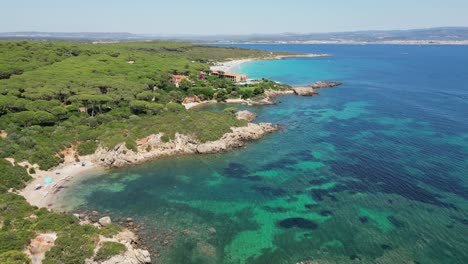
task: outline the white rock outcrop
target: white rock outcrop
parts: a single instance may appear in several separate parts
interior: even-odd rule
[[[112,222],[110,217],[106,216],[107,217],[103,217],[98,220],[99,224],[102,226],[107,226],[111,224]]]
[[[118,255],[113,257],[108,260],[101,262],[98,263],[100,264],[147,264],[151,263],[151,259],[150,254],[147,250],[129,248],[127,244],[127,250],[124,254]],[[93,262],[93,264],[98,264],[97,262]]]
[[[311,96],[316,95],[319,93],[311,87],[296,87],[291,89],[295,92],[294,93],[300,96]]]
[[[162,140],[163,133],[154,134],[137,141],[137,145],[138,151],[136,152],[127,148],[124,143],[119,144],[114,148],[109,150],[100,146],[94,155],[94,161],[98,164],[105,167],[122,167],[143,162],[161,157],[181,154],[210,153],[217,153],[226,151],[244,146],[250,141],[259,139],[267,134],[279,129],[279,127],[270,123],[262,123],[258,124],[250,123],[244,127],[235,127],[231,128],[232,132],[226,133],[220,140],[205,142],[201,142],[190,136],[177,133],[174,139],[168,142]]]
[[[249,122],[253,121],[257,116],[255,113],[250,112],[246,110],[242,111],[238,111],[236,114],[236,118],[241,120],[245,120]]]

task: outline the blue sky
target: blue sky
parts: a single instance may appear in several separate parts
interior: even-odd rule
[[[361,30],[422,28],[444,26],[468,26],[468,0],[387,0],[268,0],[160,0],[2,0],[0,12],[0,32],[19,31],[82,32],[121,32],[171,34],[239,34],[296,32],[300,33],[348,31]]]

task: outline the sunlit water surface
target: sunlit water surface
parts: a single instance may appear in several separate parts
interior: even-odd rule
[[[263,77],[295,85],[309,84],[319,80],[344,81],[344,86],[324,90],[316,97],[285,96],[276,99],[282,103],[272,106],[238,107],[258,113],[257,122],[267,121],[280,124],[284,129],[242,149],[225,154],[187,156],[163,159],[140,166],[109,171],[104,175],[90,175],[62,192],[63,207],[75,210],[97,210],[115,218],[132,217],[145,227],[141,232],[157,263],[294,263],[307,259],[325,263],[468,263],[468,46],[305,45],[244,45],[250,48],[316,53],[332,53],[333,57],[316,59],[302,58],[273,61],[259,61],[239,66],[236,70],[257,78]],[[225,106],[210,106],[209,110],[220,111]],[[189,234],[181,234],[183,229],[189,229]]]

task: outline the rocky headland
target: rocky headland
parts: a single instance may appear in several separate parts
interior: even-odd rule
[[[330,88],[342,85],[343,84],[342,82],[324,81],[319,81],[311,85],[310,86],[310,87],[315,89],[326,88]]]
[[[311,87],[294,87],[292,89],[296,95],[303,96],[313,96],[318,94],[320,93]]]
[[[95,243],[96,247],[94,251],[93,257],[85,260],[85,264],[143,264],[152,263],[150,253],[148,250],[140,248],[142,244],[135,232],[138,230],[130,230],[130,228],[124,228],[112,237],[105,237],[100,235],[96,238]],[[54,246],[58,236],[56,232],[50,232],[46,233],[38,233],[30,242],[24,252],[31,258],[33,264],[38,263],[42,263],[45,257],[46,252],[50,250]],[[93,259],[105,242],[114,242],[119,243],[125,246],[125,251],[106,260],[102,261],[94,261]],[[79,221],[79,225],[91,225],[99,229],[103,228],[111,224],[112,222],[111,218],[107,216],[98,218],[98,212],[94,211],[95,215],[79,214],[73,214]],[[37,216],[32,215],[28,218],[33,218]]]
[[[249,123],[245,126],[241,127],[232,127],[230,132],[226,133],[219,139],[214,141],[202,142],[193,136],[176,133],[174,137],[167,142],[163,140],[164,133],[153,134],[136,141],[137,150],[128,149],[125,143],[121,143],[110,149],[102,146],[98,147],[94,154],[85,156],[79,156],[79,161],[76,160],[77,155],[76,146],[65,149],[61,154],[63,153],[65,162],[60,166],[47,171],[40,170],[38,164],[30,164],[26,162],[20,163],[20,166],[26,166],[34,168],[36,172],[33,176],[33,180],[22,190],[19,193],[25,197],[31,204],[39,207],[56,208],[56,199],[59,192],[74,178],[83,174],[95,173],[100,170],[111,168],[130,166],[163,157],[178,155],[193,154],[207,154],[224,152],[245,146],[251,141],[259,139],[270,133],[279,130],[279,126],[269,123]],[[247,111],[241,111],[236,114],[237,118],[246,120],[249,122],[255,119],[256,115]],[[44,180],[49,177],[54,184],[44,185]],[[37,186],[43,186],[38,191]]]
[[[344,83],[332,81],[319,81],[315,83],[307,86],[297,87],[293,87],[289,89],[278,90],[268,89],[270,90],[265,90],[263,98],[257,100],[253,99],[232,98],[227,100],[223,102],[219,102],[215,100],[202,100],[196,96],[188,97],[185,98],[182,104],[188,109],[196,108],[205,105],[221,103],[232,104],[259,105],[272,105],[277,103],[273,98],[280,96],[288,95],[311,96],[318,95],[319,93],[318,89],[330,88],[342,85]]]
[[[101,235],[96,242],[97,246],[94,251],[95,255],[105,242],[115,242],[123,244],[126,249],[123,253],[113,256],[111,258],[104,261],[95,262],[92,258],[85,261],[85,264],[147,264],[152,263],[150,253],[148,250],[140,248],[142,243],[136,233],[139,230],[130,230],[133,228],[129,228],[129,224],[134,222],[133,221],[127,222],[127,227],[123,228],[119,233],[109,238]],[[93,225],[99,229],[111,224],[113,220],[108,216],[100,217],[96,216],[100,213],[93,211],[94,215],[80,214],[75,214],[73,215],[79,219],[81,225]]]
[[[320,94],[318,93],[320,92],[316,89],[330,88],[338,86],[344,84],[340,82],[321,81],[319,81],[315,83],[305,87],[296,87],[292,88],[292,89],[296,95],[303,96],[312,96]]]
[[[162,141],[163,133],[154,134],[137,141],[137,145],[138,151],[134,151],[126,147],[124,142],[110,149],[99,147],[94,155],[94,162],[106,168],[121,167],[137,164],[156,159],[160,157],[185,154],[201,154],[218,153],[227,151],[244,146],[250,141],[259,139],[267,134],[279,129],[279,127],[270,123],[250,123],[244,127],[235,127],[231,128],[232,132],[224,134],[220,139],[215,141],[201,142],[194,137],[177,133],[173,139],[168,142]],[[246,115],[245,119],[253,119],[250,114],[243,113],[238,117],[242,118]]]

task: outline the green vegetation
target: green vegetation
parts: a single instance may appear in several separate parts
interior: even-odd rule
[[[28,264],[32,263],[28,256],[24,253],[20,251],[7,251],[7,252],[0,254],[0,263],[15,264]]]
[[[33,178],[27,173],[25,169],[17,166],[11,166],[10,162],[4,159],[0,159],[0,191],[5,191],[11,188],[16,189],[21,189],[25,187],[25,182],[26,182]]]
[[[59,153],[66,148],[77,144],[79,155],[92,154],[99,145],[110,148],[123,142],[136,151],[135,140],[159,132],[166,133],[164,139],[169,140],[178,132],[194,135],[203,141],[217,139],[232,126],[244,126],[245,122],[236,121],[231,115],[224,113],[187,112],[180,103],[188,96],[197,96],[201,99],[223,101],[229,98],[262,98],[265,89],[283,89],[287,87],[264,79],[253,84],[237,85],[228,80],[210,74],[210,63],[231,58],[264,57],[273,55],[268,52],[240,49],[193,45],[185,43],[157,42],[102,44],[71,43],[7,42],[0,42],[0,129],[9,134],[6,138],[0,138],[0,158],[12,157],[19,161],[27,160],[39,164],[41,169],[49,169],[64,161]],[[172,81],[172,74],[188,75],[190,79],[181,81],[178,89]]]
[[[238,109],[234,107],[227,107],[229,108],[225,108],[223,111],[223,112],[233,115],[237,113]]]
[[[29,258],[25,255],[22,252],[37,234],[47,232],[56,232],[58,236],[54,246],[46,255],[45,263],[84,263],[84,259],[93,257],[93,252],[98,235],[102,235],[106,237],[111,237],[117,234],[121,229],[119,225],[112,224],[100,229],[90,225],[79,226],[77,219],[73,216],[68,214],[50,212],[45,209],[39,209],[30,205],[23,197],[14,193],[7,192],[8,189],[24,185],[29,178],[23,176],[27,175],[26,169],[0,160],[0,185],[5,186],[0,192],[0,223],[2,223],[0,230],[0,263],[30,263]]]
[[[26,160],[33,164],[38,163],[41,169],[50,169],[64,161],[63,149],[76,145],[79,155],[93,154],[99,146],[111,148],[122,142],[129,148],[136,151],[136,140],[157,133],[164,133],[162,140],[167,142],[178,133],[193,135],[201,141],[216,140],[235,126],[245,126],[248,122],[234,118],[235,108],[218,113],[199,111],[187,111],[180,103],[188,96],[224,101],[228,98],[262,98],[265,89],[283,89],[288,87],[265,80],[246,85],[236,85],[225,79],[210,75],[209,63],[235,58],[262,57],[276,55],[260,51],[195,45],[184,43],[156,42],[107,44],[24,42],[0,42],[0,159],[0,263],[31,263],[28,257],[22,252],[34,237],[43,232],[56,232],[58,237],[43,263],[84,263],[85,259],[93,257],[93,251],[99,235],[112,237],[122,230],[120,226],[112,224],[101,229],[88,225],[81,226],[73,215],[51,212],[31,206],[23,197],[8,191],[22,189],[36,171],[33,167],[25,168],[4,159],[10,156],[19,162]],[[125,246],[118,243],[105,242],[97,253],[95,260],[104,260],[125,250]],[[176,86],[172,81],[173,74],[182,74],[190,77]]]
[[[67,231],[62,233],[57,239],[54,246],[51,250],[46,253],[46,257],[43,262],[44,264],[67,263],[84,263],[85,259],[93,257],[94,243],[98,232],[95,227],[88,225],[78,226],[80,225],[72,225]]]
[[[126,251],[126,247],[123,244],[115,242],[104,242],[100,249],[98,251],[94,259],[96,261],[103,261],[107,260],[116,255],[118,255]]]
[[[112,237],[118,234],[122,229],[122,227],[116,224],[110,224],[100,229],[99,232],[102,235],[106,237]]]

